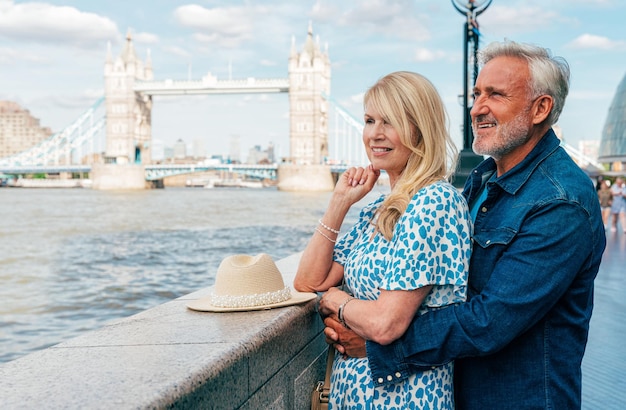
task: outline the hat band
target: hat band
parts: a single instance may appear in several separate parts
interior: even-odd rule
[[[211,295],[211,302],[214,306],[226,308],[240,308],[269,305],[285,301],[291,298],[291,292],[289,287],[285,287],[284,289],[272,292],[268,292],[257,294],[235,296],[227,295]]]

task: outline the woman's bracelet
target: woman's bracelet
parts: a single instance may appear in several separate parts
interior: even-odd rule
[[[333,233],[338,234],[340,233],[340,231],[332,228],[323,223],[321,219],[318,220],[318,221],[320,225],[326,229],[327,230]]]
[[[355,299],[355,298],[351,296],[347,299],[339,306],[338,311],[338,318],[344,327],[349,328],[345,321],[344,316],[344,310],[346,305],[351,301]]]
[[[320,230],[320,229],[316,227],[315,229],[318,233],[324,237],[332,243],[336,243],[336,240],[335,240],[331,238]]]

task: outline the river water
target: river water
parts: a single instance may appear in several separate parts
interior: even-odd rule
[[[128,316],[213,284],[214,274],[224,256],[240,253],[253,254],[265,252],[277,260],[303,250],[328,202],[331,193],[290,193],[274,189],[178,188],[126,192],[83,189],[48,189],[2,188],[0,192],[0,347],[0,363],[58,343],[99,327],[112,320]],[[357,218],[359,207],[382,192],[373,192],[354,208],[344,223],[344,229]]]

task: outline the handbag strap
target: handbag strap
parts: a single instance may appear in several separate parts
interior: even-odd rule
[[[330,346],[329,344],[329,349],[327,357],[327,364],[325,376],[324,383],[323,387],[325,391],[329,391],[330,389],[330,382],[332,370],[333,361],[334,361],[335,350],[332,344]]]

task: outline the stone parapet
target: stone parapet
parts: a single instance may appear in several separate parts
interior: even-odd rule
[[[284,191],[332,191],[335,185],[335,181],[332,176],[330,166],[326,165],[308,165],[280,164],[277,169],[278,189]]]
[[[149,187],[145,178],[145,169],[143,165],[131,164],[93,164],[91,170],[92,188],[98,190],[134,190],[145,189]]]
[[[253,312],[207,313],[188,310],[185,304],[190,300],[205,296],[211,291],[209,287],[127,318],[115,321],[101,328],[49,348],[0,365],[0,400],[6,409],[160,409],[164,408],[213,409],[302,409],[310,407],[310,395],[315,381],[323,378],[327,346],[324,341],[323,325],[315,309],[315,300],[303,305]],[[300,254],[276,262],[287,284],[292,285]]]

